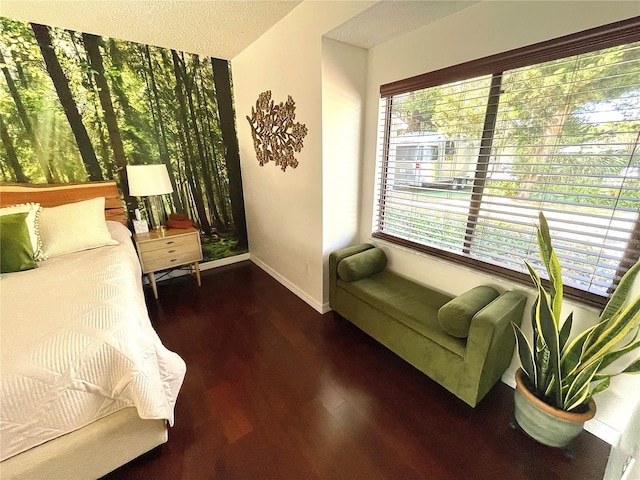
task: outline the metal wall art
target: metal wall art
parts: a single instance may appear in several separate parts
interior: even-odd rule
[[[287,102],[275,105],[271,97],[271,91],[267,90],[259,95],[255,108],[251,108],[251,117],[246,117],[251,127],[255,150],[260,167],[272,160],[285,172],[287,167],[296,168],[298,163],[294,156],[294,152],[301,152],[303,145],[303,140],[307,133],[307,129],[305,125],[295,121],[295,102],[289,95]]]

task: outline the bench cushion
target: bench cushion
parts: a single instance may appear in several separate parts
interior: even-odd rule
[[[355,254],[343,259],[338,263],[337,270],[338,276],[343,280],[349,282],[355,281],[367,277],[384,269],[387,263],[387,258],[383,250],[377,248],[373,248],[368,250]]]
[[[370,305],[443,347],[461,357],[464,355],[466,341],[449,335],[438,324],[437,313],[439,308],[452,299],[452,297],[436,291],[399,276],[387,270],[380,272],[353,282],[338,281],[338,288],[342,288],[362,301]]]
[[[500,295],[494,288],[487,286],[478,286],[460,295],[448,302],[439,309],[438,314],[439,323],[443,330],[452,336],[459,338],[467,338],[472,320],[475,314]]]

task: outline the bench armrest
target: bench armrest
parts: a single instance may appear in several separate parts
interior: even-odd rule
[[[464,359],[464,371],[460,386],[460,396],[472,405],[476,404],[500,378],[511,362],[515,345],[515,339],[511,323],[521,324],[527,298],[523,294],[513,291],[507,291],[489,304],[475,315],[472,320],[466,347]],[[466,395],[474,398],[464,398]]]

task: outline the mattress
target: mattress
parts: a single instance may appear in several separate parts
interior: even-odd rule
[[[185,362],[175,353],[164,347],[152,326],[144,303],[139,262],[127,228],[109,221],[110,233],[120,244],[83,251],[46,260],[33,270],[2,275],[0,282],[0,350],[2,354],[0,369],[0,455],[3,460],[91,423],[127,407],[135,407],[141,419],[164,419],[172,426],[174,418],[174,407],[186,370]]]

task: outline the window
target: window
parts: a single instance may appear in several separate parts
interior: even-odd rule
[[[601,306],[626,270],[637,261],[640,247],[640,17],[382,86],[381,97],[377,206],[373,236],[518,280],[528,280],[523,259],[540,268],[535,228],[539,210],[544,212],[552,231],[554,245],[562,265],[567,295]]]

